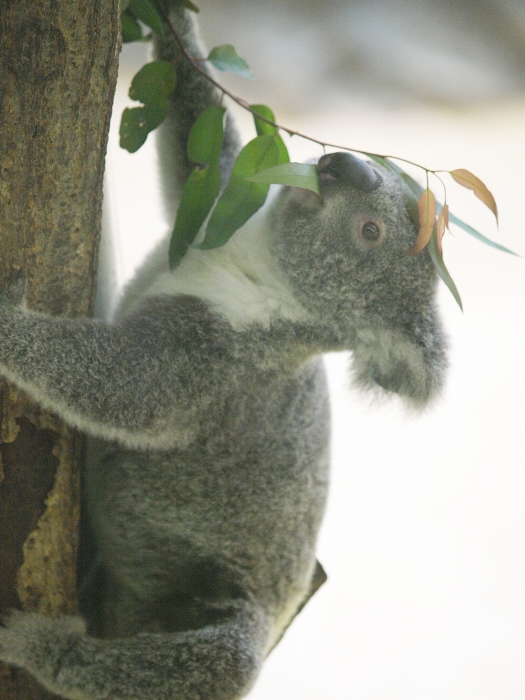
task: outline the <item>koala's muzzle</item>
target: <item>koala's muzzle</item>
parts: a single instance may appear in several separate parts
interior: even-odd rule
[[[366,162],[347,152],[337,152],[322,156],[318,162],[318,171],[320,182],[327,185],[339,183],[338,184],[346,186],[350,186],[362,192],[368,193],[376,189],[381,183],[381,178],[377,172]]]

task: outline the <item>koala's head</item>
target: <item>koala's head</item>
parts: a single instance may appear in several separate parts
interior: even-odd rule
[[[440,388],[445,367],[445,343],[435,306],[437,275],[427,251],[414,256],[406,253],[415,243],[418,226],[414,211],[414,203],[401,179],[378,165],[366,162],[348,153],[339,152],[323,156],[318,163],[321,197],[307,190],[288,187],[282,190],[274,208],[275,243],[277,258],[297,297],[319,324],[332,326],[345,347],[353,350],[354,373],[357,383],[368,388],[379,386],[406,398],[421,406]]]

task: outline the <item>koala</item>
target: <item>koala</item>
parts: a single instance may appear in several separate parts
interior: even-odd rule
[[[435,303],[437,278],[429,254],[406,255],[418,235],[404,183],[387,170],[344,152],[323,155],[317,163],[321,194],[286,186],[221,249],[190,249],[177,270],[169,271],[166,240],[158,246],[126,290],[113,321],[54,317],[32,311],[6,297],[0,308],[0,373],[89,437],[84,491],[97,553],[83,587],[82,615],[50,619],[34,613],[11,612],[0,626],[0,660],[30,671],[46,689],[70,700],[234,700],[248,694],[265,658],[324,577],[314,552],[325,505],[328,483],[330,415],[322,352],[351,350],[355,385],[364,389],[399,396],[418,408],[427,404],[441,389],[446,366],[446,345]],[[192,167],[185,154],[189,130],[201,110],[220,101],[220,94],[186,62],[169,31],[156,47],[158,57],[177,62],[178,83],[158,139],[168,209],[175,210],[177,194]],[[191,14],[173,0],[168,1],[171,20],[193,55],[204,57]],[[226,182],[240,143],[232,120],[228,118],[221,167],[222,180]]]

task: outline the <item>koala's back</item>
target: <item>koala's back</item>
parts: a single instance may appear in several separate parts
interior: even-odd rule
[[[131,634],[142,629],[176,631],[213,623],[223,601],[247,596],[263,607],[274,622],[274,638],[280,635],[308,591],[315,562],[314,546],[326,499],[329,438],[329,407],[323,362],[319,357],[282,373],[266,361],[253,332],[231,332],[232,347],[237,349],[236,361],[225,363],[223,381],[210,380],[208,403],[196,420],[189,446],[159,451],[134,451],[111,442],[90,442],[86,480],[91,518],[104,563],[103,628],[98,631],[106,636]]]

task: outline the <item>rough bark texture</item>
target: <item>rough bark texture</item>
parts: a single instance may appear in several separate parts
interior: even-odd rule
[[[103,167],[117,69],[119,0],[10,0],[0,4],[0,291],[21,273],[26,282],[28,306],[52,314],[87,315],[93,308],[101,210]],[[81,455],[81,438],[52,415],[32,405],[25,396],[3,382],[0,399],[0,609],[19,607],[52,615],[76,609],[75,578],[79,500],[79,459]],[[0,700],[41,700],[52,697],[21,671],[0,667]]]

